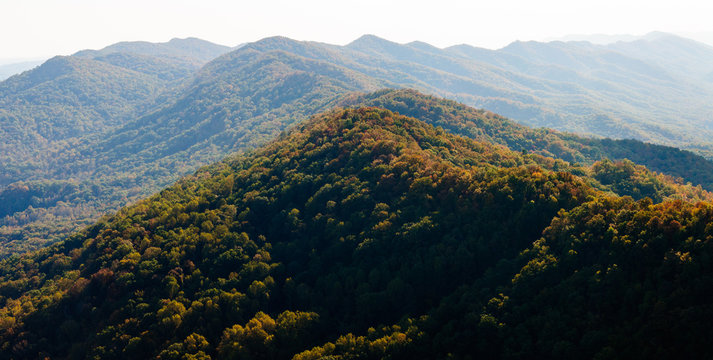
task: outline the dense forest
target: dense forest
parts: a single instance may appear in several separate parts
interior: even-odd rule
[[[336,107],[380,106],[478,140],[502,144],[515,151],[557,158],[585,168],[600,160],[630,160],[658,173],[650,175],[670,188],[690,185],[713,191],[713,163],[693,153],[670,147],[629,140],[588,138],[551,130],[527,128],[499,115],[409,90],[374,91],[383,88],[411,87],[510,114],[517,122],[552,127],[569,124],[572,130],[619,137],[671,139],[672,143],[682,143],[702,154],[708,154],[706,142],[683,136],[685,128],[659,125],[660,115],[685,126],[703,107],[679,100],[689,111],[673,116],[671,102],[691,89],[673,84],[657,71],[660,61],[677,62],[677,58],[653,55],[654,50],[583,48],[581,44],[516,44],[496,52],[460,46],[440,50],[423,43],[397,44],[368,35],[344,47],[273,37],[233,49],[196,39],[175,39],[165,43],[127,42],[51,59],[39,67],[0,82],[0,190],[0,257],[35,249],[59,239],[128,204],[141,200],[202,167],[237,151],[248,151],[265,143],[314,114]],[[645,101],[658,110],[631,108],[641,96],[631,86],[650,94],[662,94],[661,101]],[[546,54],[554,48],[574,60],[569,64],[558,64]],[[596,187],[622,195],[639,196],[623,187],[592,183]],[[634,72],[629,65],[650,59],[653,63],[645,73]],[[619,94],[625,90],[632,98],[625,107],[607,108],[621,101]],[[651,198],[658,201],[680,191],[667,190]],[[668,39],[669,50],[684,45],[675,39]],[[563,83],[561,72],[578,74]],[[572,88],[569,80],[578,80],[582,88]],[[706,134],[702,126],[694,134]],[[557,103],[569,98],[564,107]]]
[[[658,202],[673,194],[687,193],[689,198],[706,198],[702,190],[684,184],[701,184],[703,189],[713,189],[713,163],[687,151],[635,141],[590,139],[546,129],[532,129],[490,112],[471,108],[462,104],[410,90],[385,90],[364,94],[347,92],[373,86],[370,82],[347,71],[283,54],[270,53],[260,57],[251,52],[233,54],[208,65],[184,99],[171,106],[123,126],[102,139],[89,139],[42,158],[37,170],[39,179],[19,181],[1,190],[0,195],[7,207],[0,215],[0,257],[36,248],[89,224],[101,216],[126,204],[146,197],[202,165],[218,160],[234,151],[244,151],[264,143],[312,113],[333,107],[379,106],[422,120],[451,132],[482,141],[500,144],[516,151],[552,157],[579,164],[574,171],[580,175],[590,171],[581,169],[603,159],[631,159],[669,177],[651,174],[646,176],[660,184],[645,194]],[[606,185],[616,194],[638,196],[624,188]],[[244,85],[242,90],[227,84],[225,78]],[[263,72],[253,75],[257,66]],[[39,180],[49,176],[53,180]]]
[[[713,92],[711,84],[702,79],[712,71],[713,50],[709,46],[670,35],[610,46],[600,46],[582,42],[515,42],[499,50],[491,50],[462,45],[441,49],[422,42],[400,44],[371,35],[365,35],[343,47],[313,42],[300,42],[281,37],[266,38],[247,47],[286,51],[306,58],[328,62],[386,82],[392,87],[404,87],[442,96],[479,108],[485,108],[527,125],[614,138],[628,138],[700,151],[710,157],[711,126],[708,120]]]
[[[589,138],[545,128],[534,129],[517,123],[502,116],[489,111],[476,109],[454,101],[435,97],[407,89],[400,90],[384,90],[367,94],[346,96],[339,104],[343,106],[379,106],[407,116],[415,117],[435,126],[439,126],[453,133],[483,141],[502,144],[515,151],[534,153],[571,162],[590,165],[594,162],[606,159],[622,160],[627,159],[657,172],[681,179],[685,183],[699,185],[708,190],[713,190],[713,163],[693,153],[672,147],[652,144],[631,139],[623,140]]]
[[[119,43],[97,51],[86,50],[71,56],[56,56],[38,67],[0,82],[0,135],[4,140],[0,145],[3,173],[0,178],[0,187],[13,177],[14,167],[21,167],[30,154],[45,153],[63,141],[87,135],[96,134],[121,125],[161,105],[176,92],[183,82],[188,79],[207,62],[229,50],[229,48],[196,39],[174,39],[167,43]]]
[[[267,145],[204,168],[146,200],[138,202],[48,248],[0,261],[0,358],[99,358],[224,359],[469,358],[667,358],[712,356],[707,316],[711,311],[712,205],[688,200],[711,199],[703,189],[678,184],[630,162],[603,160],[588,167],[453,134],[440,127],[378,107],[337,109],[311,118]]]

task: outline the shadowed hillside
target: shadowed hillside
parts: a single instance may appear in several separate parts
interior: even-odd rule
[[[503,146],[453,135],[418,120],[377,108],[335,110],[312,118],[264,147],[213,165],[51,247],[0,262],[0,358],[68,357],[73,358],[265,358],[270,359],[459,357],[518,358],[545,357],[663,357],[709,355],[706,316],[712,303],[704,285],[711,282],[710,245],[711,204],[668,201],[661,204],[609,196],[590,187],[583,177],[552,169],[542,156],[512,151]]]

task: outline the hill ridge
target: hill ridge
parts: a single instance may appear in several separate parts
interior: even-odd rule
[[[710,264],[703,262],[713,249],[692,239],[710,237],[711,204],[668,201],[655,206],[650,201],[604,195],[573,173],[548,169],[547,160],[452,134],[419,120],[373,106],[332,110],[315,116],[261,148],[203,168],[147,200],[141,201],[49,248],[0,261],[0,358],[71,357],[245,358],[254,357],[310,359],[328,357],[408,358],[480,355],[494,358],[543,356],[556,352],[565,357],[616,353],[701,354],[709,351],[704,317],[686,316],[684,327],[673,314],[711,310],[706,295],[697,284],[710,282]],[[669,277],[675,289],[701,296],[680,298],[673,292],[650,285]],[[670,338],[675,342],[647,342],[650,330],[656,339]],[[643,320],[645,334],[629,331]],[[575,331],[553,331],[565,326]],[[659,328],[662,319],[671,328]]]
[[[543,225],[562,206],[568,208],[585,199],[588,186],[570,175],[539,169],[534,162],[504,148],[452,135],[419,121],[376,108],[338,110],[318,116],[262,149],[203,169],[195,175],[46,250],[1,262],[0,276],[0,315],[4,328],[0,335],[3,356],[32,356],[38,352],[62,356],[113,356],[118,353],[135,356],[169,356],[169,343],[182,340],[187,329],[213,344],[202,351],[225,357],[238,350],[225,339],[235,326],[260,315],[261,308],[271,302],[276,311],[266,315],[277,319],[301,311],[313,320],[343,321],[337,328],[361,329],[377,316],[376,312],[368,317],[343,315],[335,308],[317,313],[310,309],[324,306],[289,290],[295,280],[311,293],[323,292],[317,274],[326,271],[342,277],[332,261],[310,262],[307,247],[317,246],[322,254],[345,261],[349,273],[362,266],[367,254],[378,254],[400,242],[420,244],[437,229],[450,227],[439,221],[472,222],[512,221],[539,208],[542,215],[530,220]],[[215,331],[183,317],[211,301],[212,293],[220,312],[228,311]],[[159,315],[180,315],[166,333],[158,323],[144,322],[147,328],[115,310]],[[461,202],[474,217],[460,220],[440,205],[458,200],[446,194],[455,187],[471,200]],[[37,298],[21,289],[36,286],[17,282],[27,273],[44,274],[38,279],[39,293],[54,292],[58,295],[40,308]],[[283,344],[279,353],[296,353],[331,337],[318,329],[315,339],[297,337],[292,345]],[[525,243],[538,234],[520,224],[509,228],[506,238]],[[531,182],[548,185],[528,194],[503,190],[506,186],[532,186]],[[140,339],[156,343],[157,347],[133,347],[118,338],[126,335]],[[45,323],[44,329],[72,326],[73,332],[47,332],[35,327],[39,320]],[[377,296],[387,283],[360,290],[363,296]],[[204,278],[205,285],[189,291],[189,277]],[[29,312],[15,307],[16,301],[35,304]],[[491,215],[477,212],[475,203],[491,207]],[[497,204],[510,196],[516,205],[511,209]],[[180,249],[175,265],[167,257],[172,249]],[[481,187],[496,196],[493,200],[475,190]],[[181,272],[184,276],[174,291],[171,284]],[[301,269],[289,280],[281,273]],[[440,285],[446,289],[454,288],[455,283],[447,280]],[[491,251],[513,252],[502,244]],[[132,323],[147,333],[138,338]],[[348,308],[356,306],[347,298],[339,296]],[[223,279],[234,278],[225,286],[214,287]],[[320,228],[329,232],[309,239]],[[418,312],[422,305],[415,304],[408,312]],[[466,271],[480,273],[485,265]],[[6,266],[19,267],[20,271],[6,271]],[[107,338],[103,334],[110,328],[115,332]],[[203,250],[191,249],[195,240]],[[151,271],[144,261],[156,263]],[[508,233],[523,231],[521,238]],[[234,267],[239,264],[246,266],[244,272]],[[289,227],[272,225],[285,221]],[[399,232],[393,240],[387,233]],[[558,194],[557,200],[543,195]],[[463,230],[472,234],[478,227]],[[415,290],[427,296],[424,288]],[[255,288],[249,291],[242,284]]]

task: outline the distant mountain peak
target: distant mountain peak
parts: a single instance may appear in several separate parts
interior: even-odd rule
[[[193,37],[188,37],[184,38],[173,38],[166,43],[188,42],[193,42],[210,43],[210,42],[199,38]]]
[[[536,46],[545,44],[547,43],[542,43],[535,41],[530,40],[530,41],[515,40],[501,49],[505,51],[510,50],[518,50],[529,49]]]
[[[254,49],[260,51],[270,51],[277,50],[281,51],[294,52],[297,54],[301,54],[304,49],[309,46],[309,42],[299,41],[283,36],[272,36],[250,43],[244,44],[238,47],[236,47],[232,53],[236,50],[249,49]]]
[[[685,44],[689,46],[694,46],[704,48],[713,49],[713,47],[709,44],[701,42],[700,41],[681,36],[675,34],[662,32],[658,31],[654,31],[647,34],[641,37],[639,41],[657,42],[661,41],[674,42],[681,44]]]
[[[372,34],[365,34],[345,46],[349,47],[372,46],[376,44],[380,44],[397,45],[397,43],[390,41]]]
[[[296,40],[295,40],[285,36],[277,35],[275,36],[266,37],[252,43],[253,44],[265,44],[276,43],[274,44],[283,43],[296,43],[300,41]]]
[[[114,53],[129,53],[141,55],[146,55],[161,58],[169,58],[191,64],[192,66],[197,67],[229,51],[229,47],[217,44],[204,40],[193,37],[186,38],[173,38],[167,42],[155,43],[143,41],[131,41],[121,42],[110,45],[98,50],[82,50],[74,54],[74,57],[93,58]]]
[[[296,40],[285,36],[281,36],[277,35],[264,38],[257,41],[248,43],[242,44],[233,48],[234,50],[242,48],[251,48],[268,51],[271,50],[278,50],[291,51],[298,47],[305,46],[308,42]]]

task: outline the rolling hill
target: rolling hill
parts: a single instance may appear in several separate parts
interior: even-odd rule
[[[0,164],[3,185],[0,196],[8,205],[0,209],[0,239],[3,255],[40,246],[96,220],[100,216],[153,193],[201,167],[236,151],[253,150],[309,116],[336,106],[382,106],[475,139],[501,144],[517,151],[552,157],[587,166],[605,158],[620,160],[626,158],[672,178],[657,179],[670,189],[689,182],[709,190],[713,188],[713,165],[701,157],[675,148],[629,140],[592,139],[545,129],[530,129],[499,115],[406,90],[365,94],[379,88],[407,86],[503,110],[493,99],[500,99],[521,109],[548,103],[535,95],[563,91],[567,94],[556,96],[578,111],[588,111],[570,98],[573,81],[583,81],[584,77],[560,78],[555,74],[569,65],[576,74],[629,74],[607,90],[622,86],[664,86],[674,78],[653,63],[640,68],[642,61],[615,51],[581,43],[515,44],[495,52],[465,47],[439,49],[424,43],[398,44],[367,35],[344,47],[275,37],[242,46],[207,63],[199,70],[194,70],[208,58],[228,49],[194,39],[174,40],[164,44],[122,43],[97,51],[83,51],[70,58],[54,58],[52,62],[79,64],[63,75],[34,86],[30,80],[44,76],[40,68],[0,84],[20,89],[24,83],[29,93],[59,86],[49,92],[63,104],[75,104],[62,110],[71,115],[64,120],[53,115],[48,123],[29,117],[7,115],[16,126],[5,131],[14,135]],[[34,94],[21,103],[13,89],[12,112],[38,112],[43,107],[57,111],[55,104]],[[658,194],[660,186],[650,184],[647,191],[610,187],[618,194]],[[556,120],[571,125],[579,118],[548,110],[544,112]],[[634,166],[619,164],[627,174],[651,174]],[[94,91],[108,97],[93,104]],[[133,98],[132,85],[147,93]],[[569,60],[550,64],[553,54]],[[666,196],[653,196],[657,202],[678,191],[668,190]],[[117,84],[115,94],[107,91],[108,84]],[[204,48],[204,57],[196,56],[196,47]],[[617,128],[616,136],[628,136],[626,131]],[[597,124],[606,124],[609,119],[603,116]],[[110,80],[114,69],[119,81]],[[529,74],[518,76],[518,67]]]
[[[459,101],[471,106],[488,109],[527,125],[616,138],[629,138],[703,151],[709,145],[711,127],[708,117],[713,89],[708,82],[694,76],[682,76],[688,67],[711,62],[709,46],[673,36],[661,36],[642,39],[628,46],[608,47],[582,42],[516,42],[500,50],[489,50],[463,45],[440,49],[421,42],[398,44],[370,35],[366,35],[345,46],[308,42],[296,42],[280,37],[264,39],[250,46],[291,52],[304,57],[329,62],[387,82],[391,86],[406,87]],[[684,55],[673,56],[677,52],[690,55],[691,61],[683,62]],[[656,48],[658,53],[646,50]],[[635,45],[644,42],[647,46]]]
[[[604,158],[619,159],[628,158],[674,178],[658,178],[645,169],[649,190],[631,191],[613,187],[613,191],[622,195],[649,196],[657,201],[676,194],[688,199],[706,198],[702,189],[677,190],[680,183],[691,182],[711,189],[713,165],[699,156],[678,149],[632,141],[596,140],[550,130],[534,130],[492,113],[409,90],[388,90],[362,95],[345,95],[344,82],[333,82],[332,93],[326,92],[332,75],[328,76],[305,72],[301,58],[280,54],[280,62],[273,63],[272,55],[268,56],[272,65],[254,79],[262,79],[266,85],[262,93],[274,99],[275,94],[290,94],[283,102],[265,103],[252,93],[257,87],[252,86],[242,95],[224,83],[225,75],[210,77],[192,87],[196,92],[211,91],[210,95],[192,94],[174,105],[111,132],[100,140],[92,140],[61,151],[49,158],[54,180],[21,181],[5,188],[0,195],[7,207],[1,214],[5,219],[0,221],[4,255],[35,248],[92,222],[100,215],[147,196],[203,165],[215,161],[232,152],[250,149],[279,135],[286,127],[298,123],[311,113],[337,106],[378,106],[418,118],[452,132],[479,140],[504,145],[516,151],[541,155],[589,165]],[[276,80],[293,77],[303,79],[314,78],[315,86],[310,89],[300,82],[299,91],[290,89],[294,83]],[[354,88],[374,86],[342,68],[344,79],[351,79]],[[254,68],[247,72],[232,63],[225,67],[238,74],[252,73]],[[235,84],[246,84],[245,78],[238,78]],[[204,98],[221,99],[212,104]],[[261,103],[267,107],[261,109],[253,107]],[[47,172],[39,172],[38,177],[47,176]],[[268,76],[276,68],[281,72]],[[563,170],[569,166],[561,163]],[[298,61],[292,64],[287,59]]]
[[[84,51],[69,57],[54,57],[36,68],[0,82],[0,136],[4,140],[0,146],[0,187],[15,181],[32,178],[31,169],[35,167],[46,168],[46,155],[61,146],[72,147],[80,137],[99,134],[136,118],[168,101],[189,77],[213,56],[229,50],[229,48],[194,39],[176,40],[163,44],[137,43],[118,44],[98,51]]]
[[[575,357],[667,358],[710,355],[707,316],[712,307],[706,284],[711,284],[711,204],[669,200],[655,206],[649,199],[610,196],[589,186],[586,177],[554,169],[567,164],[491,143],[468,139],[382,108],[339,109],[317,115],[265,146],[202,169],[170,187],[46,249],[0,262],[0,358],[13,358],[236,358],[301,359],[340,358],[486,357],[490,358]]]

